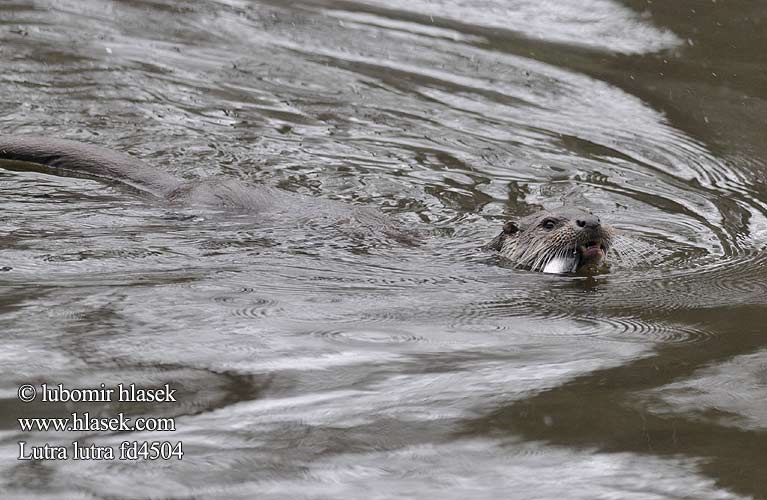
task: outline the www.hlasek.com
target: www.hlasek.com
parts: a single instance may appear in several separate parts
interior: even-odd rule
[[[183,459],[183,442],[159,441],[123,441],[115,446],[81,442],[76,440],[66,443],[56,443],[32,444],[26,441],[18,441],[18,460],[158,460]],[[100,383],[100,388],[68,388],[60,384],[53,385],[43,384],[39,385],[25,384],[18,387],[18,399],[26,404],[35,401],[46,403],[68,403],[131,402],[164,404],[176,402],[175,390],[167,384],[160,388],[142,388],[132,384],[118,384],[112,388]],[[25,433],[38,432],[131,432],[136,431],[171,432],[176,430],[175,419],[171,417],[126,417],[122,412],[112,417],[93,416],[86,411],[72,413],[67,417],[21,417],[17,419],[21,431]]]

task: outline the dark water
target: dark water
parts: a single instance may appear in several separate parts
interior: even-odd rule
[[[326,199],[377,207],[421,235],[416,245],[351,233],[339,223],[299,222],[212,210],[169,208],[107,183],[0,167],[0,490],[5,498],[457,498],[767,499],[767,328],[767,141],[767,7],[759,2],[563,0],[155,1],[17,1],[0,3],[0,133],[46,135],[92,142],[126,152],[180,177],[226,176]],[[610,272],[593,278],[547,275],[512,269],[476,248],[493,237],[505,219],[567,202],[592,208],[628,237]],[[24,383],[86,388],[122,383],[178,389],[177,404],[23,404],[16,391]],[[18,460],[18,442],[62,444],[74,441],[116,447],[121,441],[183,441],[184,460]],[[21,432],[16,418],[61,416],[88,408],[96,415],[175,416],[176,432]]]

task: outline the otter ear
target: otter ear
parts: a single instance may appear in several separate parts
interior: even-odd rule
[[[517,225],[514,221],[508,221],[503,227],[503,232],[508,235],[514,234],[518,232],[519,231],[519,227]]]
[[[495,237],[490,243],[482,247],[483,249],[487,250],[491,250],[500,251],[503,245],[504,240],[509,236],[517,233],[519,229],[516,223],[512,221],[510,221],[504,224],[502,232]]]

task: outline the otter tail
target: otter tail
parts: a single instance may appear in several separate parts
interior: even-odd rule
[[[115,152],[98,146],[66,140],[40,137],[0,135],[0,160],[19,161],[47,167],[55,171],[60,171],[64,174],[82,174],[86,176],[118,182],[155,196],[160,197],[181,185],[181,180],[167,173],[157,170],[126,154]]]

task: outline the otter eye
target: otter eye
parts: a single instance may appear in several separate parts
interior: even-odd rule
[[[551,219],[547,219],[542,222],[542,227],[548,230],[554,229],[555,225],[556,227],[556,222]]]

